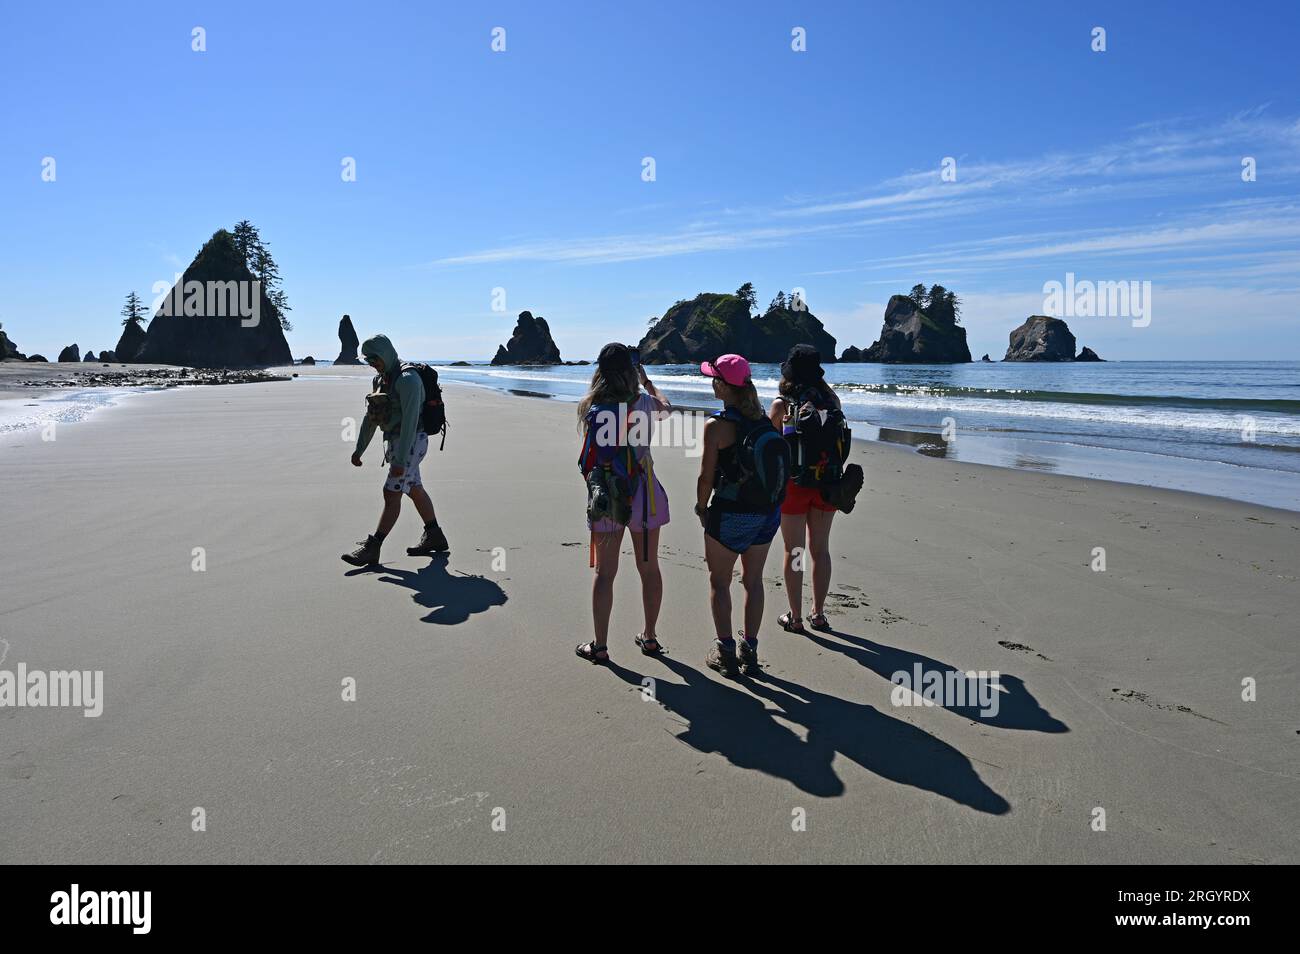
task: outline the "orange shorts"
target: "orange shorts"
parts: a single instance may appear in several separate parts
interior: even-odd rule
[[[799,486],[791,479],[787,484],[785,498],[780,509],[782,514],[799,515],[807,514],[812,509],[823,511],[834,511],[838,509],[824,499],[820,488]]]

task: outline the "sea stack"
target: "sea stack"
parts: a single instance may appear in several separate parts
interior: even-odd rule
[[[340,353],[333,363],[337,365],[361,365],[358,355],[359,339],[353,326],[349,315],[345,314],[340,320],[338,328],[338,335],[341,347]]]
[[[863,360],[869,362],[894,363],[966,363],[971,361],[965,329],[956,323],[956,312],[952,307],[934,306],[924,308],[914,299],[905,295],[893,295],[887,305],[881,335],[864,353]]]
[[[860,363],[865,360],[863,350],[855,346],[850,346],[843,351],[839,358],[839,362],[844,363]]]
[[[19,351],[17,347],[7,336],[0,326],[0,360],[27,360],[26,356]]]
[[[222,228],[203,246],[178,283],[164,299],[147,330],[145,342],[134,359],[139,362],[210,368],[285,366],[292,364],[292,356],[277,311],[268,298],[265,289],[249,270],[230,233]]]
[[[1038,362],[1059,361],[1074,361],[1077,341],[1064,320],[1048,316],[1034,315],[1010,333],[1009,346],[1003,361],[1034,361]]]
[[[1104,361],[1090,347],[1083,347],[1075,359],[1075,361],[1082,362],[1099,362]]]
[[[88,349],[85,353],[82,359],[83,363],[86,362],[92,362],[98,360],[95,355],[94,351]]]
[[[499,346],[491,365],[557,365],[562,363],[559,350],[553,340],[545,319],[541,317],[535,317],[528,311],[523,311],[518,316],[516,324],[510,339],[505,345]]]
[[[825,363],[836,361],[836,340],[800,299],[779,294],[763,314],[752,317],[749,300],[739,294],[700,293],[694,299],[677,301],[650,329],[639,343],[641,359],[644,364],[697,363],[727,353],[743,354],[752,362],[782,362],[795,344],[807,344],[817,349]]]
[[[140,322],[129,321],[124,325],[121,335],[114,351],[119,361],[126,363],[134,362],[146,339],[146,333]]]
[[[78,344],[74,343],[60,350],[57,360],[60,363],[79,363],[81,359]]]

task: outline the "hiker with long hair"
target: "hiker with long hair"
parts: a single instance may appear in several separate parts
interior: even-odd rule
[[[449,545],[435,515],[433,503],[422,484],[420,465],[427,453],[429,433],[445,432],[445,413],[436,371],[420,363],[402,363],[388,337],[380,334],[367,339],[361,346],[362,356],[375,372],[371,394],[367,396],[367,409],[351,459],[353,466],[362,467],[362,456],[377,430],[382,433],[386,448],[384,462],[389,465],[383,489],[384,506],[375,532],[354,550],[341,556],[345,562],[358,567],[378,565],[382,544],[400,516],[403,495],[409,496],[425,526],[418,545],[407,548],[407,555],[420,556],[449,551]]]
[[[712,380],[713,393],[725,407],[706,422],[703,431],[703,447],[695,511],[705,532],[705,556],[709,572],[710,604],[716,637],[705,664],[728,677],[759,674],[758,635],[764,606],[763,569],[771,543],[780,525],[780,509],[790,468],[789,447],[771,423],[758,398],[747,360],[740,355],[728,354],[701,364],[701,372]],[[730,586],[737,559],[741,564],[744,595],[743,629],[733,638]]]
[[[788,632],[806,633],[802,616],[803,565],[812,563],[812,611],[807,618],[807,625],[822,632],[832,629],[824,613],[831,580],[832,562],[829,545],[832,522],[836,511],[850,512],[862,483],[862,469],[856,464],[844,466],[852,440],[838,396],[826,382],[819,352],[808,344],[795,345],[783,363],[779,394],[770,407],[770,420],[792,446],[792,472],[781,508],[781,530],[784,548],[783,567],[785,590],[790,610],[777,621]]]
[[[592,593],[593,639],[576,647],[575,654],[595,664],[609,662],[607,640],[613,601],[613,588],[625,531],[631,532],[635,562],[641,581],[644,628],[634,641],[644,655],[656,655],[666,650],[657,638],[656,626],[662,600],[663,586],[657,551],[661,528],[669,522],[668,496],[655,475],[650,449],[655,421],[670,411],[671,405],[650,380],[634,349],[612,342],[601,349],[588,391],[578,405],[579,428],[584,436],[578,464],[588,486],[587,522],[591,537],[590,558],[594,572]]]

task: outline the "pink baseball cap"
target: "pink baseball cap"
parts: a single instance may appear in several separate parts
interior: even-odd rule
[[[737,387],[742,387],[749,382],[751,373],[749,364],[745,358],[736,354],[726,354],[711,362],[705,361],[700,365],[701,373],[707,376],[720,378],[730,385]]]

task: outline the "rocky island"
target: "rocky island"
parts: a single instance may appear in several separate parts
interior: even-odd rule
[[[836,341],[797,295],[789,298],[781,291],[762,315],[753,315],[755,300],[752,285],[746,283],[733,294],[702,293],[690,300],[677,301],[660,319],[656,320],[639,344],[641,359],[644,364],[697,363],[727,353],[743,354],[752,362],[781,362],[795,344],[809,344],[816,348],[827,362],[834,361]]]
[[[1076,339],[1064,320],[1050,316],[1034,315],[1012,331],[1004,361],[1029,362],[1049,362],[1102,361],[1091,348],[1085,348],[1076,356]]]
[[[864,351],[854,348],[846,349],[844,360],[887,363],[965,363],[971,361],[965,329],[959,325],[960,301],[954,293],[939,285],[934,285],[927,291],[922,284],[914,286],[910,295],[893,295],[886,306],[880,338]]]
[[[496,354],[491,361],[491,365],[555,365],[562,364],[559,350],[552,338],[549,328],[544,318],[534,316],[528,311],[521,311],[510,339],[505,345],[499,346]]]

